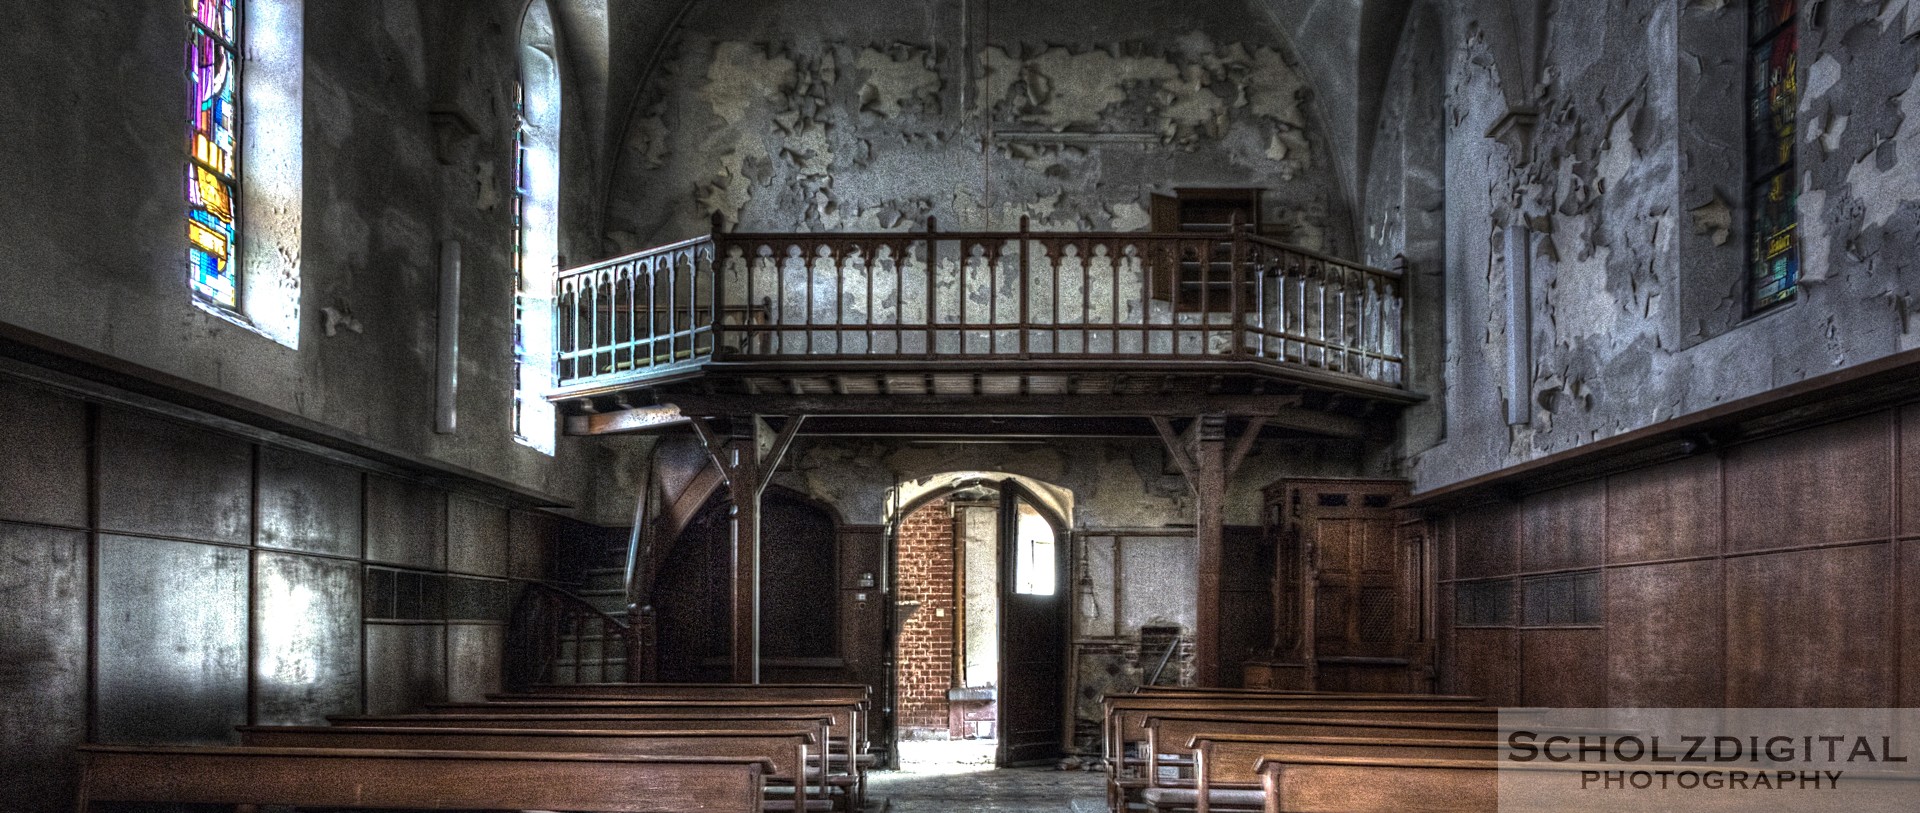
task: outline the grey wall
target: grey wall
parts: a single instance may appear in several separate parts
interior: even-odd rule
[[[99,403],[0,376],[0,562],[0,732],[8,746],[0,760],[0,807],[10,811],[67,811],[77,766],[72,748],[79,743],[228,742],[235,724],[320,724],[328,714],[407,710],[435,699],[476,699],[500,686],[506,623],[521,580],[545,578],[553,550],[578,529],[562,520],[415,483],[402,472],[382,470],[113,403]]]
[[[1920,39],[1920,10],[1911,3],[1820,3],[1800,14],[1800,223],[1805,284],[1796,304],[1744,319],[1745,181],[1742,175],[1745,4],[1638,0],[1621,4],[1512,4],[1546,15],[1537,71],[1524,68],[1531,52],[1504,22],[1499,0],[1445,6],[1446,110],[1440,123],[1389,108],[1380,130],[1411,145],[1406,134],[1444,129],[1446,280],[1443,444],[1432,427],[1408,423],[1408,466],[1420,490],[1435,487],[1920,345],[1912,318],[1920,268],[1911,251],[1920,223]],[[1506,392],[1506,288],[1500,229],[1521,221],[1532,229],[1531,350],[1523,392]],[[1518,151],[1485,136],[1513,98],[1533,104],[1540,116],[1529,145]],[[1524,399],[1529,422],[1509,429],[1503,411],[1506,398]],[[1393,162],[1375,161],[1368,188],[1392,185]],[[1402,60],[1424,65],[1428,57],[1409,51]]]

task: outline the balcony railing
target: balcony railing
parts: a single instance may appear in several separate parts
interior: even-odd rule
[[[1311,368],[1397,388],[1404,382],[1402,275],[1353,263],[1237,230],[1217,234],[1061,233],[1019,232],[937,233],[930,219],[927,232],[863,234],[713,234],[567,271],[557,283],[557,397],[679,374],[708,361],[1025,360],[1252,361]]]

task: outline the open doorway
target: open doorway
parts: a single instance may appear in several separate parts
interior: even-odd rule
[[[894,619],[893,731],[901,768],[909,770],[964,770],[1052,761],[1061,753],[1066,687],[1066,522],[1045,502],[1011,478],[968,480],[922,497],[899,516],[895,530],[896,613]]]

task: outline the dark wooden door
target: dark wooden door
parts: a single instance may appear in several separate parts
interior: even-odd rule
[[[1018,486],[1010,482],[1002,485],[999,518],[1000,578],[1001,591],[1000,638],[999,732],[998,763],[1005,766],[1045,763],[1062,754],[1062,729],[1065,711],[1066,598],[1070,587],[1066,568],[1068,541],[1063,529]]]

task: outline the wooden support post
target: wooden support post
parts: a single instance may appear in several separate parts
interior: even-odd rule
[[[1225,494],[1235,472],[1248,455],[1266,420],[1255,417],[1228,449],[1225,415],[1203,415],[1194,420],[1182,437],[1174,435],[1169,420],[1157,416],[1151,419],[1175,464],[1181,469],[1195,495],[1196,597],[1195,659],[1197,683],[1202,686],[1221,686],[1220,634],[1222,629],[1220,606],[1224,558],[1223,535]]]
[[[732,416],[728,434],[721,437],[705,418],[695,418],[692,423],[713,460],[725,478],[729,489],[732,549],[730,582],[731,680],[737,683],[759,683],[760,621],[760,500],[766,486],[803,422],[803,416],[791,416],[776,434],[759,415]]]

